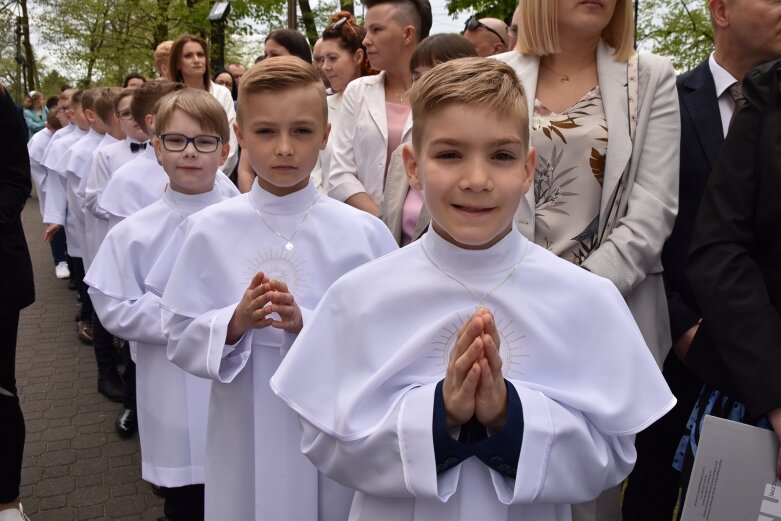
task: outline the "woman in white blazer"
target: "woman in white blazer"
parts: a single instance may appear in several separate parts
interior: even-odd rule
[[[625,298],[656,361],[661,366],[671,342],[660,258],[663,244],[671,232],[677,211],[680,125],[674,72],[669,60],[649,54],[636,57],[633,48],[632,0],[520,0],[521,25],[517,50],[497,56],[515,69],[525,87],[531,116],[531,139],[539,154],[534,190],[529,191],[516,216],[520,230],[529,238],[614,283]],[[617,488],[591,504],[575,506],[572,519],[621,520]]]
[[[329,181],[329,196],[378,216],[383,190],[389,144],[398,144],[409,140],[412,123],[406,93],[412,82],[409,61],[419,41],[428,35],[432,22],[431,7],[428,0],[368,0],[363,3],[367,9],[365,19],[366,36],[363,40],[372,68],[381,71],[379,75],[360,78],[349,84],[343,95],[336,133],[333,142]],[[393,123],[405,110],[407,114],[400,131]],[[394,111],[389,118],[388,110]]]
[[[212,94],[223,107],[229,122],[230,134],[230,152],[224,164],[220,167],[226,175],[230,174],[238,162],[238,144],[233,127],[236,117],[235,109],[231,92],[223,86],[215,83],[211,80],[208,47],[205,40],[197,36],[185,34],[178,37],[172,45],[169,60],[169,72],[172,80],[183,83],[190,87],[204,90]]]

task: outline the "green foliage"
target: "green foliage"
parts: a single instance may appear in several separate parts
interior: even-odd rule
[[[54,69],[45,73],[41,78],[41,85],[37,90],[41,91],[45,96],[47,98],[60,93],[63,86],[68,85],[73,86],[74,82],[70,79],[64,76]]]
[[[486,0],[451,0],[447,2],[448,14],[452,15],[464,12],[474,14],[479,18],[492,17],[503,20],[509,25],[513,14],[519,2],[510,0],[502,0],[498,2]]]
[[[639,46],[650,49],[655,53],[670,57],[676,70],[683,72],[694,67],[709,55],[713,48],[713,33],[705,0],[640,0],[637,35]]]

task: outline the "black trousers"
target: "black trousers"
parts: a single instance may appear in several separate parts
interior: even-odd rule
[[[99,318],[93,309],[92,317],[93,335],[93,345],[98,371],[99,377],[108,378],[117,378],[117,358],[113,340],[113,335],[104,328],[100,322]]]
[[[19,311],[12,314],[0,316],[0,388],[0,453],[0,503],[8,503],[18,498],[19,492],[25,435],[24,418],[19,403],[15,382],[15,364],[16,346],[19,316]]]
[[[71,257],[73,268],[72,274],[77,285],[77,289],[81,298],[81,308],[78,316],[78,320],[91,322],[94,309],[87,291],[87,286],[84,282],[85,273],[83,261],[81,258]]]
[[[124,408],[136,411],[136,366],[131,357],[129,347],[126,342],[123,351],[123,358],[124,370],[123,374],[124,392],[123,404]]]
[[[50,243],[50,248],[55,266],[61,262],[67,262],[67,247],[65,231],[63,226],[53,237]]]
[[[202,521],[204,518],[204,484],[190,485],[165,489],[164,515],[171,521]]]

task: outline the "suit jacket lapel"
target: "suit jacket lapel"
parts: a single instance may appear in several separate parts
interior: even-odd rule
[[[682,95],[682,105],[691,119],[695,131],[708,161],[709,170],[713,167],[723,140],[723,129],[713,77],[707,59],[697,67],[684,86],[690,93]]]
[[[382,134],[386,143],[388,139],[387,130],[387,118],[385,108],[384,78],[385,74],[384,71],[374,77],[375,81],[369,85],[366,94],[366,99],[367,107],[372,118]]]
[[[607,152],[600,210],[600,230],[604,226],[612,196],[631,157],[632,149],[632,144],[629,133],[628,116],[627,69],[626,63],[617,61],[613,54],[613,50],[601,41],[597,51],[597,68],[599,83],[608,129],[609,138]]]

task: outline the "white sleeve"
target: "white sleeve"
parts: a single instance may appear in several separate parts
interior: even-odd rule
[[[108,220],[108,213],[99,207],[98,203],[103,190],[108,182],[109,178],[108,166],[104,154],[98,153],[95,158],[90,173],[88,174],[84,189],[84,193],[85,209],[91,213],[97,218],[104,220]]]
[[[88,292],[103,327],[114,335],[125,339],[147,344],[166,344],[167,340],[162,328],[161,318],[160,297],[150,292],[145,293],[142,297],[136,300],[125,300],[107,295],[93,287],[89,287]]]
[[[516,385],[523,406],[524,424],[523,441],[515,480],[489,468],[497,500],[505,504],[522,503],[577,503],[592,499],[605,489],[618,483],[630,472],[635,459],[634,436],[607,436],[597,431],[581,412],[571,410],[535,391]],[[342,484],[372,495],[429,498],[447,501],[457,490],[462,465],[437,474],[433,443],[432,420],[435,383],[409,390],[372,434],[356,441],[342,441],[321,431],[302,417],[302,451],[320,471]]]
[[[357,168],[355,156],[353,148],[357,114],[360,103],[360,92],[352,85],[348,85],[343,96],[342,102],[339,112],[337,130],[334,140],[328,176],[328,196],[343,202],[357,193],[366,192],[365,188],[356,176]]]
[[[67,209],[66,179],[54,171],[50,170],[44,181],[44,191],[46,195],[46,202],[44,211],[43,222],[49,224],[55,224],[64,225]]]

